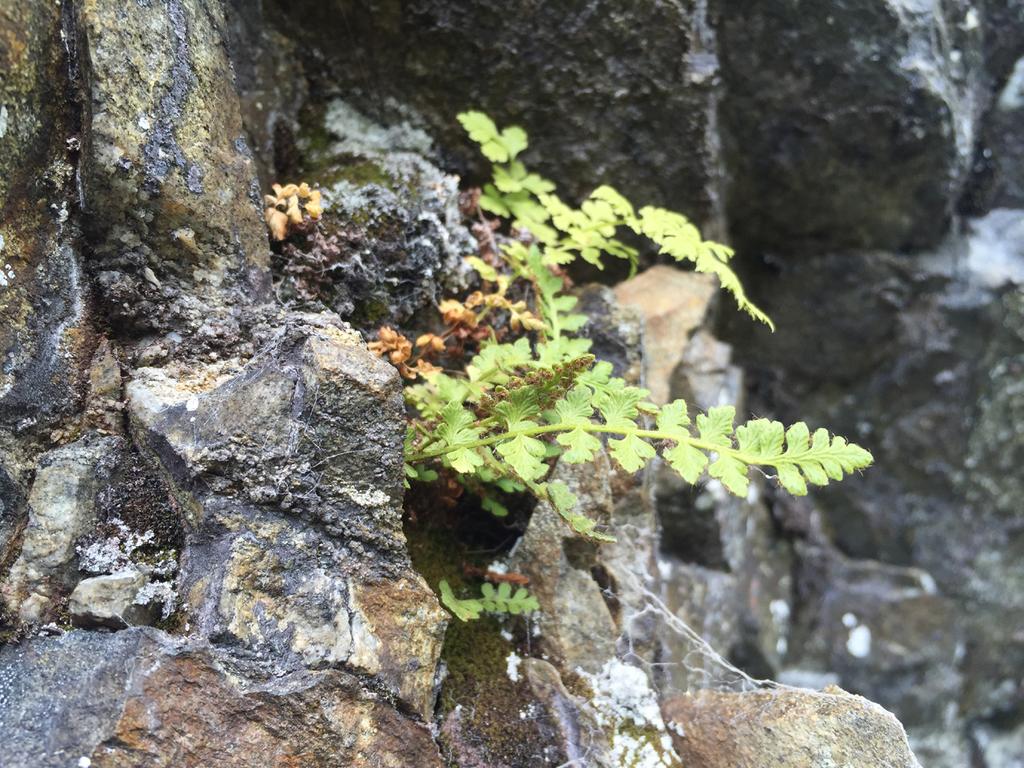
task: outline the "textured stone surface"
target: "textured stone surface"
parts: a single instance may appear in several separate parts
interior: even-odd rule
[[[750,0],[723,0],[717,3],[723,79],[722,123],[731,181],[728,191],[729,221],[741,242],[789,254],[826,248],[873,247],[899,249],[935,244],[943,235],[971,161],[981,107],[982,29],[972,3],[962,0],[939,7],[900,0],[858,0],[804,4],[767,3]]]
[[[399,505],[402,498],[401,442],[404,437],[400,385],[395,369],[366,350],[358,336],[330,315],[299,315],[283,320],[272,342],[243,367],[231,361],[200,367],[138,369],[127,387],[131,419],[139,436],[186,487],[198,484],[197,492],[241,499],[268,509],[277,508],[325,527],[330,533],[351,540],[351,547],[398,551],[402,546]]]
[[[898,720],[883,708],[860,697],[832,688],[822,692],[787,690],[738,693],[703,691],[696,695],[672,698],[663,704],[663,712],[675,745],[684,765],[697,765],[707,768],[759,768],[770,765],[800,768],[921,768],[908,745],[906,735]]]
[[[147,585],[148,577],[138,570],[123,570],[116,573],[82,579],[71,593],[68,608],[72,623],[81,627],[105,627],[120,629],[128,626],[151,623],[156,616],[145,600],[139,601],[140,591]]]
[[[404,718],[380,698],[361,689],[356,679],[341,672],[298,673],[259,683],[248,683],[234,674],[230,660],[208,646],[176,640],[156,630],[129,629],[112,635],[75,631],[58,638],[40,638],[0,651],[0,720],[5,736],[5,761],[12,766],[60,766],[90,764],[97,766],[250,766],[255,759],[266,766],[379,766],[397,768],[443,765],[427,729]]]
[[[82,48],[80,56],[88,93],[82,181],[94,256],[92,266],[105,312],[118,329],[128,333],[208,330],[188,342],[216,341],[218,326],[230,330],[238,325],[237,307],[266,296],[269,247],[260,214],[255,170],[245,139],[223,33],[225,13],[219,0],[174,0],[168,3],[126,4],[105,1],[82,4],[77,9]]]
[[[514,553],[513,567],[530,577],[531,590],[546,609],[537,620],[540,630],[541,644],[563,669],[571,670],[580,667],[594,673],[614,654],[617,631],[615,619],[593,574],[600,564],[596,546],[580,539],[548,503],[540,503],[534,512],[529,525]],[[580,501],[579,510],[606,527],[611,522],[612,502],[608,479],[611,466],[607,457],[600,456],[598,473],[588,465],[559,465],[554,477],[565,483]]]
[[[718,209],[717,145],[713,129],[714,82],[718,70],[714,39],[703,4],[647,0],[627,6],[604,0],[589,0],[567,4],[519,2],[499,8],[483,2],[453,4],[444,0],[432,0],[414,5],[338,0],[332,2],[266,3],[269,22],[321,53],[332,63],[330,80],[344,85],[368,108],[400,115],[414,109],[447,150],[460,152],[454,164],[482,169],[479,157],[471,151],[454,116],[467,108],[483,109],[503,123],[518,122],[529,132],[533,149],[526,157],[572,195],[585,194],[604,180],[620,186],[639,203],[671,202],[702,222],[714,219]],[[390,109],[381,94],[401,100],[403,109]]]
[[[61,9],[56,3],[0,3],[0,71],[5,72],[0,88],[0,460],[5,508],[0,515],[0,550],[25,521],[24,499],[36,455],[45,448],[49,433],[74,414],[81,402],[81,382],[91,351],[87,286],[82,267],[74,213],[76,142],[70,85],[61,37]]]
[[[25,621],[33,622],[49,620],[55,611],[54,601],[67,594],[78,580],[76,542],[91,530],[97,519],[97,495],[106,458],[118,444],[117,438],[97,438],[90,436],[79,442],[55,450],[41,457],[28,501],[29,518],[20,552],[0,590],[7,608]]]
[[[806,630],[823,642],[831,633],[831,653],[809,650],[810,663],[816,670],[834,669],[845,687],[883,702],[906,722],[925,762],[969,752],[966,719],[1017,716],[1024,700],[1016,668],[1024,658],[1019,504],[1020,396],[1022,241],[1019,212],[1002,209],[965,223],[964,233],[913,259],[880,253],[844,253],[784,262],[779,273],[758,287],[767,309],[786,332],[770,336],[756,331],[738,342],[738,361],[761,368],[751,408],[789,420],[801,418],[855,438],[874,452],[876,463],[868,473],[814,494],[810,506],[778,496],[774,516],[801,536],[829,538],[844,555],[867,560],[835,571],[806,549],[798,560],[800,577],[794,614],[810,619],[824,600],[835,606],[864,599],[874,607],[833,611],[829,623]],[[846,612],[856,619],[860,637],[874,637],[870,655],[856,659],[846,651],[851,630],[840,623]],[[923,572],[925,581],[912,588],[905,579]],[[801,665],[799,649],[785,663]],[[939,766],[959,764],[952,756]]]
[[[801,548],[797,576],[797,591],[803,595],[788,658],[795,664],[835,672],[842,687],[865,696],[900,715],[900,720],[907,728],[942,722],[951,703],[961,698],[962,677],[956,666],[965,644],[954,601],[939,594],[932,576],[918,569],[889,566],[871,561],[850,561],[828,550]]]
[[[1018,0],[938,4],[877,0],[792,5],[773,1],[520,4],[177,0],[48,4],[0,2],[0,512],[0,575],[13,598],[0,616],[4,643],[28,635],[7,609],[30,602],[27,618],[122,623],[85,596],[128,567],[147,574],[165,607],[159,623],[180,638],[134,629],[35,638],[1,652],[0,705],[6,764],[181,765],[438,765],[427,727],[440,686],[439,740],[459,764],[629,763],[605,752],[581,695],[613,656],[648,667],[662,691],[739,680],[680,625],[683,620],[748,673],[799,682],[836,680],[897,710],[928,768],[1019,768],[1024,656],[1021,488],[1022,222],[1020,200],[1019,79],[1024,8]],[[829,426],[872,447],[879,462],[868,474],[795,503],[757,483],[749,500],[729,500],[713,482],[695,490],[658,476],[629,477],[605,464],[571,479],[590,513],[618,535],[618,543],[597,548],[571,535],[553,510],[518,504],[503,522],[467,518],[468,495],[440,515],[459,545],[507,551],[525,527],[526,537],[505,564],[530,576],[544,612],[534,620],[491,618],[452,629],[445,684],[437,661],[446,617],[409,564],[400,524],[402,411],[396,379],[335,318],[298,316],[268,298],[332,308],[367,329],[388,321],[419,328],[442,292],[462,286],[458,255],[473,250],[458,216],[454,170],[476,183],[485,168],[453,119],[469,106],[524,125],[534,141],[525,159],[574,195],[608,179],[637,200],[676,206],[716,230],[726,198],[738,269],[781,328],[772,338],[745,323],[737,355],[701,320],[648,346],[646,381],[660,399],[679,396],[698,407],[743,402],[745,370],[753,412]],[[323,184],[326,233],[300,256],[278,245],[272,270],[258,209],[257,164],[265,179]],[[641,328],[607,288],[578,289],[596,351],[632,382],[642,380]],[[643,310],[692,298],[657,268],[627,287]],[[50,469],[92,441],[86,432],[115,435],[92,478],[69,464],[59,494]],[[704,731],[762,745],[761,703],[731,720],[721,708]],[[839,708],[812,722],[818,749],[849,721]],[[43,499],[58,525],[28,527],[30,506]],[[132,431],[126,435],[122,383],[129,382]],[[76,516],[51,499],[78,497]]]
[[[281,296],[300,302],[326,306],[361,328],[376,330],[381,324],[407,323],[417,311],[434,307],[445,295],[456,294],[466,287],[470,271],[462,257],[474,251],[477,245],[464,225],[459,205],[458,177],[446,174],[430,161],[432,138],[403,120],[387,126],[376,124],[343,100],[332,100],[312,117],[291,152],[299,156],[285,172],[320,185],[324,209],[321,232],[295,235],[286,243],[275,247],[274,267]]]
[[[717,289],[715,278],[709,275],[681,271],[672,267],[658,265],[615,287],[615,295],[620,304],[641,311],[645,322],[644,342],[645,368],[644,386],[650,390],[652,403],[663,404],[671,400],[671,383],[673,371],[680,361],[692,333],[705,322],[711,300]]]
[[[332,315],[298,315],[284,319],[275,340],[242,369],[230,364],[190,370],[141,369],[127,386],[132,421],[137,435],[159,459],[188,499],[194,530],[187,539],[181,567],[181,589],[192,627],[201,636],[240,645],[282,670],[342,666],[376,678],[422,716],[428,717],[445,618],[430,590],[410,566],[401,527],[403,421],[396,370],[367,351],[358,338]]]

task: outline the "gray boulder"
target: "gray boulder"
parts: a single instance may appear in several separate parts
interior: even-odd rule
[[[722,117],[726,162],[731,170],[728,194],[730,226],[740,243],[786,254],[845,248],[886,248],[895,250],[936,244],[945,232],[971,161],[984,99],[981,87],[983,32],[981,12],[966,0],[935,6],[897,0],[848,0],[795,4],[726,0],[717,3],[724,89]]]

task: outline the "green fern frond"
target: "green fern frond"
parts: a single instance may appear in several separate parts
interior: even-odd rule
[[[637,252],[616,237],[622,227],[649,239],[663,253],[692,264],[697,271],[714,274],[746,313],[770,326],[772,321],[750,302],[730,265],[732,250],[703,238],[686,216],[650,205],[638,210],[611,186],[599,186],[577,210],[554,195],[554,184],[531,172],[516,158],[528,146],[525,132],[515,127],[501,130],[482,112],[461,114],[459,120],[495,166],[493,183],[485,186],[480,207],[512,220],[514,226],[529,230],[534,239],[511,239],[500,247],[501,267],[474,257],[469,260],[484,280],[499,286],[502,296],[515,281],[530,299],[530,311],[541,321],[514,341],[485,341],[460,376],[437,372],[424,374],[424,382],[406,388],[407,401],[419,416],[411,421],[406,442],[407,480],[425,481],[438,476],[435,468],[444,467],[481,500],[483,508],[498,516],[509,514],[500,494],[526,490],[549,503],[573,531],[601,542],[614,539],[587,515],[564,483],[546,480],[555,459],[572,464],[591,463],[603,449],[626,472],[640,471],[659,456],[689,484],[711,477],[737,496],[747,495],[751,468],[759,468],[792,494],[805,495],[809,485],[824,485],[871,465],[871,453],[821,428],[812,434],[802,421],[787,428],[781,423],[758,418],[735,427],[735,409],[727,405],[692,415],[681,399],[659,408],[647,400],[649,392],[612,376],[612,364],[593,358],[590,339],[576,336],[588,319],[576,311],[577,299],[567,293],[557,267],[582,259],[601,268],[605,257],[620,258],[636,265]],[[504,605],[500,595],[459,601],[442,582],[442,601],[461,618],[485,611],[485,605]]]
[[[747,495],[750,469],[755,466],[774,470],[781,487],[797,496],[807,494],[807,483],[823,485],[871,465],[872,457],[868,451],[820,428],[812,437],[803,421],[786,428],[780,422],[757,418],[734,429],[735,409],[731,406],[716,407],[697,415],[692,425],[685,403],[678,400],[659,409],[646,402],[646,390],[626,385],[621,379],[608,379],[598,390],[578,383],[541,416],[539,400],[519,394],[516,406],[508,405],[505,418],[473,423],[473,415],[452,403],[443,412],[446,419],[435,446],[407,458],[413,464],[439,458],[457,471],[471,473],[484,463],[492,448],[524,483],[550,498],[551,486],[538,485],[548,468],[544,439],[552,439],[562,449],[562,459],[572,464],[592,461],[605,437],[611,457],[625,470],[632,473],[646,466],[658,454],[687,481],[695,484],[705,472],[737,496]],[[551,500],[565,517],[570,506],[562,490]],[[648,429],[643,422],[647,413],[655,415],[655,429]]]
[[[503,163],[514,160],[528,145],[527,135],[523,129],[517,126],[510,126],[499,132],[492,119],[480,111],[469,111],[459,114],[457,118],[472,140],[480,145],[482,153],[492,162]]]
[[[439,583],[440,602],[457,618],[462,621],[478,619],[483,612],[501,614],[522,615],[540,609],[537,600],[525,587],[519,587],[513,592],[511,585],[503,582],[496,589],[492,584],[484,582],[481,586],[481,597],[464,599],[456,597],[447,581],[442,579]]]
[[[774,330],[774,323],[747,296],[738,277],[728,264],[735,253],[725,245],[703,240],[698,229],[682,214],[654,206],[645,206],[637,213],[627,199],[608,185],[599,186],[577,210],[566,204],[554,193],[555,185],[537,174],[531,173],[514,157],[528,145],[525,132],[515,126],[499,131],[491,119],[479,112],[468,112],[458,116],[470,137],[480,145],[483,153],[495,163],[493,184],[485,185],[479,205],[493,214],[512,219],[514,225],[531,232],[543,246],[538,258],[547,266],[563,265],[579,258],[603,270],[603,259],[607,256],[627,260],[634,272],[637,265],[637,250],[616,238],[616,231],[623,226],[651,240],[661,253],[692,264],[696,271],[717,276],[722,288],[732,294],[741,310]]]

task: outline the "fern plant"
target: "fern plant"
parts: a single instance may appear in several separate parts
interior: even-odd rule
[[[457,598],[446,580],[440,580],[439,585],[441,603],[458,618],[463,621],[479,618],[482,612],[517,615],[529,613],[540,608],[535,596],[531,595],[525,587],[520,587],[513,593],[510,583],[501,583],[496,589],[492,584],[484,582],[481,586],[481,597],[465,599]]]
[[[638,211],[610,186],[599,187],[576,209],[556,197],[554,184],[528,169],[517,158],[528,145],[526,132],[515,126],[500,130],[484,113],[466,112],[458,119],[495,168],[479,199],[480,208],[507,220],[516,236],[504,239],[487,260],[470,257],[488,292],[460,306],[458,321],[474,328],[494,308],[512,306],[505,298],[511,284],[525,285],[532,306],[515,305],[530,322],[520,324],[518,339],[485,338],[463,372],[451,374],[429,366],[420,383],[406,387],[406,398],[414,413],[406,439],[406,472],[409,480],[432,481],[442,467],[480,497],[484,508],[497,515],[508,514],[502,499],[505,493],[527,491],[549,502],[574,532],[598,541],[615,539],[584,514],[566,484],[546,479],[553,462],[587,463],[606,445],[611,458],[627,472],[639,471],[658,456],[690,484],[706,474],[740,497],[747,494],[751,467],[771,472],[783,489],[795,495],[806,495],[809,485],[825,485],[872,463],[870,452],[820,428],[812,434],[802,421],[787,427],[776,421],[757,419],[735,426],[735,408],[725,405],[692,415],[682,399],[660,407],[648,401],[648,392],[612,375],[612,365],[590,354],[591,340],[573,335],[587,322],[587,316],[574,312],[578,299],[567,292],[559,269],[579,258],[601,269],[606,258],[626,259],[635,270],[637,250],[616,237],[621,228],[648,238],[660,252],[716,276],[743,312],[772,328],[771,320],[749,300],[729,263],[734,252],[725,246],[702,239],[696,227],[680,214],[648,205]],[[443,581],[441,600],[461,620],[478,617],[482,610],[520,612],[536,607],[527,592],[485,591],[482,599],[460,600]]]

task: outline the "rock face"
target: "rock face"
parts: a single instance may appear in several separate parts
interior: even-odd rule
[[[324,305],[361,328],[375,330],[382,324],[406,324],[418,312],[435,306],[445,297],[466,288],[469,271],[462,257],[476,246],[462,220],[457,177],[443,173],[430,161],[432,140],[422,131],[404,122],[387,128],[374,123],[341,99],[329,102],[297,138],[293,152],[300,157],[287,172],[317,180],[323,194],[324,216],[320,231],[297,237],[275,249],[274,264],[281,296],[316,306]]]
[[[92,334],[89,329],[88,288],[83,272],[75,222],[70,216],[75,206],[75,165],[77,141],[71,95],[61,41],[62,28],[61,9],[55,4],[4,3],[0,7],[0,64],[5,74],[0,90],[0,498],[0,562],[9,563],[16,552],[8,551],[28,518],[24,504],[36,455],[46,448],[48,434],[80,407],[83,371],[91,354]]]
[[[135,433],[172,476],[193,517],[181,567],[181,586],[190,623],[200,635],[243,647],[283,670],[343,665],[376,678],[424,717],[429,716],[437,660],[444,623],[434,596],[407,562],[400,522],[402,417],[397,371],[367,351],[357,336],[329,316],[299,315],[284,321],[274,342],[238,371],[218,364],[172,378],[169,369],[140,369],[127,389]]]
[[[807,768],[830,766],[837,768],[921,768],[908,745],[906,735],[896,718],[880,707],[864,699],[835,688],[821,692],[786,690],[743,693],[722,693],[706,691],[669,700],[663,706],[665,718],[669,721],[674,743],[685,765],[697,765],[709,768],[757,768],[768,765]]]
[[[76,542],[92,529],[97,521],[97,494],[105,460],[117,442],[115,438],[87,439],[45,454],[41,459],[28,501],[29,518],[19,555],[0,590],[8,610],[26,621],[38,622],[52,618],[55,610],[54,601],[75,584],[77,571]]]
[[[249,766],[257,754],[261,765],[360,766],[373,764],[395,768],[443,766],[428,730],[398,715],[386,702],[364,691],[354,677],[340,671],[302,672],[252,684],[238,678],[231,659],[204,644],[175,640],[152,629],[134,629],[112,634],[73,631],[59,638],[40,638],[0,651],[0,721],[5,731],[5,759],[10,765],[65,766],[69,764],[103,766]]]
[[[957,765],[951,756],[968,750],[965,719],[1020,709],[1020,686],[1009,668],[1021,660],[1020,559],[1013,556],[1020,527],[1016,512],[1017,472],[1012,469],[1022,442],[1014,427],[1018,398],[1016,383],[1022,339],[1019,330],[1020,239],[1012,212],[997,211],[970,223],[968,231],[912,264],[888,254],[838,254],[803,261],[784,270],[766,300],[778,323],[795,327],[789,342],[765,338],[741,343],[746,359],[775,370],[754,408],[770,407],[785,419],[802,418],[859,436],[874,452],[877,464],[868,474],[818,496],[810,518],[811,536],[828,540],[802,551],[798,571],[801,616],[813,623],[803,628],[784,664],[793,669],[833,670],[843,686],[881,702],[901,716],[915,745],[959,732],[959,744],[922,748],[920,756],[938,765]],[[781,498],[775,508],[790,519],[809,514]],[[865,560],[851,564],[831,549],[831,541],[846,555]],[[841,347],[855,350],[843,357],[832,353]]]
[[[0,579],[3,601],[0,710],[6,735],[4,765],[252,765],[441,765],[429,728],[446,616],[409,561],[401,526],[403,409],[398,378],[337,315],[289,313],[270,303],[270,252],[227,48],[225,7],[216,0],[0,8],[0,54],[9,65],[0,100],[0,201],[5,214],[0,230],[0,355]],[[427,214],[402,197],[389,214],[409,223]],[[431,284],[443,284],[454,257],[445,251]],[[425,187],[444,177],[423,161]],[[78,262],[79,231],[88,256],[87,270]],[[46,632],[17,643],[49,621]]]
[[[941,9],[900,0],[825,2],[800,6],[721,0],[718,27],[725,90],[722,115],[731,179],[728,194],[731,224],[744,242],[756,231],[757,247],[791,251],[857,247],[899,249],[932,245],[944,234],[940,222],[949,221],[972,158],[982,100],[982,27],[978,9],[966,0],[948,4]]]
[[[190,334],[190,341],[217,336],[218,325],[238,326],[238,306],[266,296],[268,247],[259,211],[259,190],[244,133],[222,31],[225,24],[222,3],[205,0],[177,0],[129,7],[117,2],[93,2],[78,7],[82,68],[88,92],[84,118],[90,127],[83,147],[82,182],[94,256],[92,267],[106,315],[127,334],[180,332]]]
[[[419,3],[412,9],[385,3],[337,2],[266,3],[268,23],[322,52],[330,65],[330,81],[344,84],[363,106],[381,112],[383,94],[396,98],[416,112],[451,151],[466,146],[453,116],[468,108],[483,109],[502,122],[518,121],[528,130],[535,150],[526,157],[575,195],[587,193],[603,179],[619,185],[640,203],[672,201],[702,222],[714,221],[719,213],[714,81],[718,73],[714,36],[708,26],[705,5],[648,0],[628,6],[600,0],[563,5],[520,2],[497,9],[486,3],[452,5],[444,0]],[[455,164],[481,170],[477,158],[461,149]],[[435,75],[439,68],[445,71],[443,88]]]
[[[837,691],[700,692],[751,687],[751,675],[819,688],[831,681],[878,701],[908,725],[909,741],[928,768],[1020,768],[1024,703],[1024,573],[1020,519],[1024,351],[1021,108],[1024,6],[1016,0],[931,4],[902,0],[534,3],[185,0],[0,3],[0,694],[3,765],[144,765],[700,765],[917,766],[901,726],[881,708]],[[712,235],[741,245],[735,264],[781,329],[774,337],[719,318],[705,278],[660,265],[619,286],[577,289],[595,352],[660,402],[674,398],[829,426],[871,447],[878,464],[863,477],[794,502],[756,481],[747,499],[730,499],[714,481],[691,489],[661,467],[633,478],[609,464],[555,470],[617,543],[597,547],[572,535],[554,509],[521,500],[497,523],[443,483],[413,490],[403,517],[402,449],[405,415],[396,372],[366,351],[359,333],[387,323],[422,330],[445,294],[471,288],[461,257],[476,247],[460,208],[458,171],[474,184],[486,171],[453,119],[468,107],[526,127],[533,143],[525,159],[573,197],[609,181],[636,200],[682,209]],[[540,614],[451,625],[430,589],[443,577],[457,581],[471,551],[529,585],[543,606]],[[270,244],[260,214],[260,188],[304,180],[323,189],[322,223]],[[425,557],[426,529],[443,556]]]

